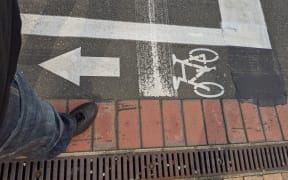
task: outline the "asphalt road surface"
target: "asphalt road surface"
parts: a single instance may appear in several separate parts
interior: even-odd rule
[[[288,28],[288,2],[284,0],[246,0],[230,1],[234,4],[227,4],[227,0],[140,0],[131,1],[127,0],[23,0],[19,2],[23,19],[23,44],[19,67],[31,83],[36,92],[43,98],[92,98],[99,97],[106,99],[159,98],[229,98],[252,99],[255,103],[264,104],[281,104],[288,88],[288,40],[287,36]],[[72,53],[76,48],[82,48],[78,54]],[[58,57],[58,63],[52,62]]]

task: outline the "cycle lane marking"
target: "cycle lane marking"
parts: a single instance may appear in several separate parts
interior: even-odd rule
[[[22,14],[23,22],[23,34],[63,37],[79,37],[96,38],[133,40],[154,42],[153,45],[153,60],[154,62],[152,75],[146,82],[152,82],[156,88],[156,92],[153,88],[148,89],[146,96],[176,96],[165,84],[163,86],[162,76],[172,76],[170,75],[164,75],[157,70],[160,65],[159,61],[162,60],[157,53],[158,49],[157,48],[158,42],[163,42],[185,44],[199,44],[221,46],[233,45],[246,47],[271,48],[270,41],[267,45],[267,41],[262,41],[261,35],[267,37],[267,28],[263,28],[262,20],[265,22],[264,18],[259,18],[255,21],[259,21],[261,26],[257,26],[256,34],[250,30],[254,30],[252,25],[257,23],[248,18],[238,24],[237,20],[230,18],[229,22],[222,21],[222,28],[205,28],[182,26],[160,24],[140,23],[91,19],[54,16],[46,16],[26,14]],[[223,20],[230,14],[226,12],[246,14],[248,10],[254,9],[255,8],[250,8],[234,11],[236,8],[245,6],[239,6],[239,4],[247,4],[246,0],[242,0],[233,5],[226,0],[219,1],[219,4],[221,12],[221,16]],[[256,0],[252,0],[253,2],[247,5],[252,6],[256,4],[256,11],[260,10],[262,12],[260,1]],[[247,28],[239,28],[239,24],[244,26]],[[27,26],[27,21],[30,21]],[[145,77],[146,73],[142,75]]]
[[[203,48],[198,48],[190,50],[188,59],[178,59],[175,54],[172,55],[173,65],[178,64],[182,65],[181,66],[181,75],[183,75],[179,77],[175,75],[173,75],[173,86],[176,92],[177,91],[179,90],[180,83],[183,83],[194,86],[194,93],[198,95],[199,96],[206,98],[216,98],[221,96],[224,95],[225,91],[224,87],[221,85],[215,82],[205,81],[202,82],[196,81],[200,78],[205,74],[217,70],[216,66],[209,63],[212,63],[219,60],[219,54],[211,49]],[[188,70],[185,69],[188,67],[193,68],[197,71],[196,72],[195,76],[188,78],[187,74],[186,74]],[[212,53],[214,57],[211,59],[208,58],[208,54],[206,53]],[[219,92],[213,92],[213,87],[218,89]],[[198,90],[202,88],[202,92]],[[198,52],[200,53],[198,54],[194,54]],[[198,62],[198,65],[197,63],[194,62]]]

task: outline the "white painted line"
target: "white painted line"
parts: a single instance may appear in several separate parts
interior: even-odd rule
[[[260,48],[271,49],[271,45],[263,12],[260,0],[219,0],[219,5],[221,14],[222,22],[223,36],[228,45],[233,45],[237,46],[238,44],[244,47],[254,47],[257,43],[257,47]]]
[[[64,54],[47,61],[38,65],[61,77],[79,86],[80,86],[80,76],[87,76],[110,77],[120,77],[120,59],[112,57],[81,57],[81,47]]]
[[[168,77],[172,71],[167,70],[162,67],[164,66],[163,61],[165,64],[169,64],[169,58],[170,56],[168,47],[165,47],[165,50],[163,49],[165,45],[161,44],[157,42],[148,42],[137,41],[137,59],[139,67],[137,68],[142,68],[147,70],[139,70],[139,79],[138,77],[139,85],[139,94],[146,97],[163,97],[167,96],[171,97],[175,96],[175,92],[171,85],[173,84],[172,79],[170,81]],[[139,13],[144,16],[143,12],[141,13],[142,10],[148,7],[148,11],[145,11],[145,18],[147,18],[148,23],[151,24],[158,20],[156,16],[157,7],[155,5],[155,0],[150,0],[146,1],[140,0],[136,0],[135,5],[136,3],[136,11],[140,11]],[[151,33],[150,35],[152,39],[157,38],[157,34],[151,29]],[[145,46],[145,52],[141,49]]]
[[[47,36],[62,37],[77,37],[113,39],[145,41],[158,42],[174,43],[187,44],[201,44],[224,45],[224,40],[222,36],[222,31],[219,29],[204,28],[181,26],[158,24],[139,23],[105,20],[90,19],[70,17],[60,16],[54,16],[26,14],[21,15],[23,23],[22,30],[22,34]],[[152,32],[156,36],[151,36]]]
[[[236,26],[229,30],[226,25],[230,23],[222,22],[225,30],[214,28],[207,28],[171,25],[142,23],[102,20],[70,17],[60,16],[53,16],[29,14],[21,14],[23,23],[22,29],[22,33],[28,35],[54,36],[55,37],[79,37],[90,38],[113,39],[145,41],[169,43],[188,44],[210,45],[221,46],[228,46],[226,45],[236,46],[262,48],[271,48],[270,43],[267,44],[267,39],[262,40],[261,37],[268,35],[261,27],[249,25],[250,28],[245,27],[240,30],[234,29]],[[225,12],[221,17],[225,20],[229,14],[225,14],[234,10],[234,9],[229,10],[230,6],[224,6],[229,0],[220,0],[220,10]],[[262,9],[256,8],[255,13],[262,13]],[[241,4],[241,1],[248,1],[246,0],[240,0],[235,5]],[[242,10],[238,10],[234,12],[237,13]],[[251,0],[255,2],[260,0]],[[250,3],[249,5],[255,5]],[[152,36],[151,34],[156,34]]]

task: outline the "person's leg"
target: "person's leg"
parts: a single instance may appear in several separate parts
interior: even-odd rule
[[[65,150],[71,139],[74,134],[75,133],[79,134],[92,123],[96,115],[97,108],[95,103],[90,103],[80,107],[70,115],[66,114],[60,114],[48,103],[38,98],[28,84],[28,83],[20,73],[16,73],[15,78],[10,88],[11,92],[9,98],[9,104],[4,118],[1,118],[0,135],[0,158],[14,158],[18,156],[27,156],[34,159],[48,159],[52,158]],[[21,28],[20,14],[17,3],[17,0],[5,0],[0,2],[1,11],[0,14],[0,58],[3,71],[5,70],[5,83],[0,77],[0,84],[7,89],[6,85],[9,89],[11,79],[13,80],[14,71],[20,49],[20,26]],[[0,90],[2,96],[7,96],[7,94]],[[4,111],[2,108],[0,112]],[[14,68],[8,68],[12,66]],[[7,35],[8,39],[5,38]]]
[[[0,132],[0,155],[0,159],[5,158],[5,159],[12,158],[19,156],[26,156],[32,159],[50,159],[65,151],[73,136],[82,132],[87,128],[95,118],[97,110],[97,107],[95,103],[90,103],[83,107],[78,108],[70,115],[63,113],[58,113],[53,106],[37,97],[31,88],[28,83],[20,73],[16,73],[15,81],[12,84],[7,115],[5,118],[6,126]]]
[[[11,93],[9,102],[8,111],[5,120],[7,128],[6,134],[9,134],[9,136],[0,148],[0,157],[5,158],[20,156],[27,156],[34,159],[47,159],[52,158],[65,150],[73,135],[76,130],[76,120],[74,117],[63,114],[59,114],[51,105],[35,96],[32,89],[29,86],[27,82],[21,74],[17,72],[16,76],[16,80],[12,83],[16,86],[19,97]]]

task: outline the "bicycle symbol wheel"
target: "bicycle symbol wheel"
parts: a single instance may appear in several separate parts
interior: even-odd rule
[[[219,54],[213,50],[206,48],[198,48],[191,50],[189,53],[189,60],[193,61],[197,61],[205,64],[208,63],[217,61],[219,58]],[[209,58],[209,59],[207,58],[208,56]]]
[[[200,83],[194,87],[194,91],[196,94],[205,98],[215,98],[219,97],[223,95],[225,91],[223,86],[219,84],[212,82],[203,82],[201,83]],[[203,86],[207,87],[206,89],[200,87]],[[208,89],[210,90],[207,90]]]

